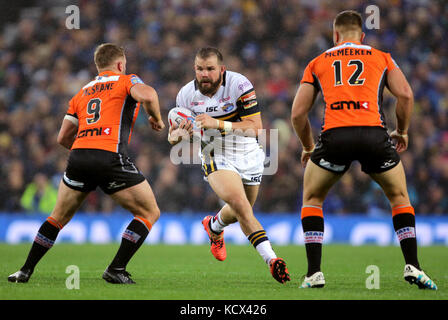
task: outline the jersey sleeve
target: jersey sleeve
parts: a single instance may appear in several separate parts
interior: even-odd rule
[[[75,97],[73,97],[69,102],[69,107],[66,114],[73,117],[78,118],[77,112],[75,108],[75,103],[74,101]]]
[[[236,102],[238,114],[242,119],[246,117],[254,116],[255,115],[260,114],[261,111],[258,103],[256,95],[255,90],[251,82],[245,77],[241,76],[239,80],[235,83],[236,87],[237,93],[238,98]]]
[[[139,78],[136,74],[132,74],[127,76],[126,77],[124,84],[126,91],[126,92],[129,96],[130,93],[130,89],[136,84],[139,83],[144,84],[140,77]]]
[[[307,83],[312,84],[315,88],[319,90],[320,86],[316,77],[313,72],[314,60],[307,65],[307,66],[304,71],[303,76],[300,82],[301,84],[303,83]]]
[[[393,70],[400,67],[398,65],[395,61],[391,56],[390,53],[385,53],[386,64],[387,68],[387,73],[388,73]]]
[[[64,120],[68,120],[77,126],[79,125],[79,121],[77,112],[75,108],[76,106],[74,101],[76,96],[69,101],[69,107],[66,114],[64,118]]]

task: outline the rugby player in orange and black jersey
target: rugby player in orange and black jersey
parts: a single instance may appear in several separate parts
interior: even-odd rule
[[[97,47],[94,58],[99,74],[79,91],[70,101],[68,111],[62,123],[57,140],[59,144],[71,150],[66,170],[59,186],[57,201],[52,213],[41,226],[36,236],[26,261],[21,269],[8,277],[9,282],[28,282],[37,263],[53,245],[59,232],[71,219],[89,193],[99,187],[125,209],[131,212],[134,218],[129,224],[123,234],[120,246],[114,258],[103,274],[103,279],[110,283],[129,284],[135,283],[126,270],[127,264],[146,238],[154,224],[159,218],[160,212],[150,185],[128,157],[127,145],[130,141],[133,127],[138,114],[139,106],[137,102],[141,103],[149,115],[149,122],[154,130],[159,131],[165,128],[160,113],[158,95],[152,87],[144,84],[137,75],[126,75],[126,60],[124,49],[114,44],[105,43]]]
[[[69,160],[69,164],[63,178],[64,183],[73,189],[88,192],[95,189],[98,185],[105,193],[110,194],[141,182],[145,179],[132,162],[128,155],[128,147],[132,134],[133,126],[138,115],[140,104],[131,96],[131,88],[138,83],[143,83],[137,75],[122,75],[112,71],[103,71],[93,80],[87,84],[70,100],[66,118],[78,125],[77,135],[71,147],[72,152]],[[103,159],[104,163],[95,167],[91,164],[93,158]],[[112,178],[97,177],[100,171],[108,175],[116,175]]]
[[[338,14],[333,23],[333,38],[335,46],[327,50],[311,61],[306,67],[293,103],[291,119],[295,130],[302,144],[301,163],[305,168],[303,188],[303,202],[301,217],[308,262],[308,270],[301,287],[323,287],[325,283],[324,276],[320,269],[324,226],[322,205],[329,190],[349,168],[352,161],[359,161],[363,172],[367,173],[380,185],[391,204],[394,229],[398,237],[406,264],[404,274],[405,280],[422,288],[436,289],[435,284],[420,268],[417,256],[417,246],[415,228],[415,214],[407,192],[405,172],[398,153],[406,150],[408,143],[408,133],[413,105],[413,93],[404,75],[389,54],[362,43],[364,37],[361,14],[350,10]],[[307,116],[319,91],[324,99],[324,115],[321,133],[315,147],[310,123]],[[397,99],[396,111],[397,129],[388,134],[382,110],[382,98],[385,85]]]

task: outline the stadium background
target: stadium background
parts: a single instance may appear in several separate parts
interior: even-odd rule
[[[99,1],[19,1],[0,3],[0,241],[14,242],[31,240],[40,224],[52,209],[61,175],[64,170],[68,152],[56,143],[56,136],[70,98],[97,73],[92,59],[94,48],[101,42],[116,42],[126,47],[128,73],[135,73],[158,91],[164,118],[174,104],[178,90],[194,76],[192,67],[195,51],[202,46],[211,45],[222,49],[228,69],[245,74],[254,84],[261,107],[264,128],[279,130],[279,166],[276,175],[264,176],[255,210],[277,243],[301,243],[298,214],[300,208],[303,171],[299,163],[300,146],[289,121],[292,100],[306,64],[314,57],[332,45],[331,23],[338,11],[349,8],[358,10],[366,19],[365,8],[372,3],[380,8],[380,30],[366,30],[365,43],[391,53],[411,83],[415,96],[415,109],[410,132],[410,147],[401,157],[406,170],[410,196],[417,213],[417,228],[424,244],[441,243],[448,245],[448,93],[448,44],[442,38],[448,29],[448,3],[444,1],[316,1],[312,0],[244,1],[217,0],[195,1],[127,1],[121,0]],[[162,134],[151,132],[143,110],[137,121],[130,148],[137,166],[150,181],[163,215],[147,242],[200,243],[207,241],[195,228],[204,213],[214,213],[220,206],[218,199],[204,180],[199,165],[173,165],[169,158],[170,147],[166,140],[166,131]],[[331,191],[324,205],[328,233],[327,239],[358,244],[370,241],[380,244],[394,243],[389,204],[378,186],[362,173],[355,162],[349,171]],[[99,190],[90,195],[77,216],[61,233],[61,239],[77,242],[105,242],[119,239],[120,230],[130,217]],[[80,30],[67,30],[65,8],[73,3],[80,8]],[[394,128],[394,100],[385,89],[384,106],[388,128]],[[322,99],[312,109],[311,120],[315,136],[319,134],[322,115]],[[357,227],[363,229],[363,241],[353,239]],[[241,234],[236,231],[227,234],[237,243],[241,241]]]

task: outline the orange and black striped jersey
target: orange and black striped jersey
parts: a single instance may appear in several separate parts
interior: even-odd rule
[[[130,93],[132,86],[138,83],[143,83],[141,79],[135,74],[125,75],[110,71],[106,71],[101,73],[93,80],[87,84],[70,100],[67,114],[78,119],[78,129],[77,136],[73,144],[72,149],[97,149],[120,153],[127,154],[127,146],[130,141],[134,123],[138,115],[140,105],[132,97]]]
[[[301,83],[310,83],[321,91],[325,104],[324,117],[322,127],[322,131],[338,127],[363,126],[378,126],[385,127],[384,117],[381,107],[384,86],[386,85],[388,72],[398,67],[389,54],[358,42],[344,42],[339,45],[329,49],[311,61],[305,69]]]

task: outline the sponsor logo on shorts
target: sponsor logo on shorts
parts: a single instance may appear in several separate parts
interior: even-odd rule
[[[391,160],[387,160],[387,161],[383,163],[383,165],[379,168],[385,169],[390,167],[391,166],[392,166],[398,162]]]
[[[319,165],[332,171],[341,172],[345,169],[346,166],[344,165],[339,165],[333,164],[326,160],[322,158],[319,163]]]
[[[117,184],[117,182],[115,181],[111,182],[110,182],[108,186],[108,189],[115,189],[126,185],[126,183]]]
[[[84,183],[82,182],[77,181],[70,179],[66,176],[66,172],[65,174],[64,172],[63,179],[67,184],[71,186],[80,188],[84,187]]]
[[[258,175],[258,176],[251,177],[251,182],[261,182],[262,178],[262,175]]]
[[[387,168],[392,166],[397,163],[395,162],[397,161],[390,160],[386,161],[385,161],[382,166],[379,167],[384,169],[385,168]]]

